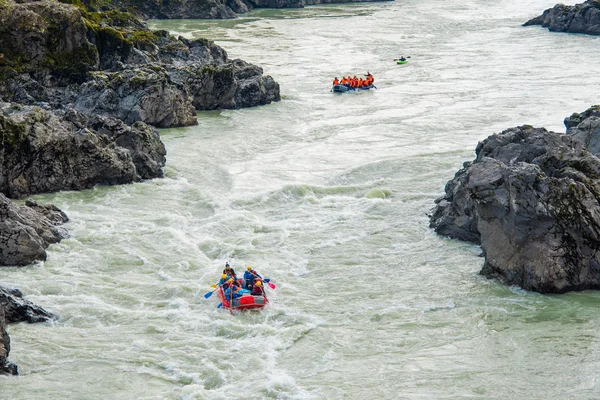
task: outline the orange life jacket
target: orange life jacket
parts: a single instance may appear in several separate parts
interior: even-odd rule
[[[340,83],[338,79],[337,78],[333,80],[333,85],[338,85]]]

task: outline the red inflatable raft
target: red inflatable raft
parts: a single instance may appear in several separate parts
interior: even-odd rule
[[[218,291],[219,297],[223,306],[221,307],[231,310],[262,309],[268,302],[268,298],[264,295],[252,295],[249,290],[243,289],[240,290],[241,296],[231,299],[226,296],[221,286]],[[242,279],[238,278],[238,282],[242,283]]]

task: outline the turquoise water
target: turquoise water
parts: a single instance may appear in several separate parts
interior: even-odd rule
[[[529,124],[563,132],[562,118],[597,103],[600,37],[551,33],[539,27],[522,28],[521,23],[554,5],[554,1],[432,1],[426,0],[310,7],[297,10],[260,10],[231,21],[151,21],[151,26],[189,37],[208,37],[227,49],[229,56],[258,64],[281,84],[283,101],[252,109],[199,113],[199,126],[161,131],[168,152],[165,178],[137,184],[39,196],[68,212],[70,238],[50,248],[48,261],[31,267],[0,269],[0,280],[17,286],[33,301],[61,316],[53,325],[11,325],[12,361],[19,364],[19,378],[0,378],[1,399],[454,399],[591,399],[600,397],[598,380],[600,318],[596,291],[547,297],[500,285],[477,275],[483,263],[479,247],[439,237],[429,229],[427,215],[444,186],[465,160],[471,160],[478,140],[515,125]],[[269,292],[271,304],[261,312],[232,315],[217,307],[217,297],[204,298],[227,260],[240,272],[249,264],[278,286]],[[370,72],[378,89],[356,93],[331,94],[332,77]],[[401,55],[411,56],[409,64],[398,66],[393,60]]]

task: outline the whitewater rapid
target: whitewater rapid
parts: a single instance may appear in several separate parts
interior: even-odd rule
[[[281,85],[283,101],[259,108],[199,113],[199,126],[160,131],[168,152],[164,178],[130,185],[36,196],[36,200],[52,202],[68,214],[70,238],[50,247],[48,261],[31,267],[0,269],[0,281],[19,287],[31,300],[60,316],[58,322],[42,325],[11,324],[11,360],[20,366],[19,378],[0,378],[0,399],[429,399],[452,398],[508,399],[599,398],[598,295],[595,291],[547,297],[500,285],[477,275],[483,263],[478,246],[439,237],[428,228],[427,213],[463,161],[472,160],[477,141],[509,127],[527,124],[564,132],[563,118],[598,103],[600,37],[552,33],[540,27],[519,26],[553,5],[555,0],[409,1],[318,6],[292,10],[259,10],[230,21],[150,21],[150,26],[190,38],[207,37],[225,48],[230,56],[259,65]],[[204,299],[227,260],[240,273],[249,264],[278,286],[269,292],[271,304],[262,312],[231,315],[217,306],[216,296]],[[376,90],[338,95],[330,92],[332,77],[370,71],[375,77]],[[412,57],[406,66],[392,61],[402,55]]]

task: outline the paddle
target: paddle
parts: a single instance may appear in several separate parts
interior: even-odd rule
[[[229,306],[230,314],[233,315],[232,308],[233,310],[233,298],[234,286],[232,283],[230,286],[230,293],[231,293]]]
[[[210,292],[208,292],[205,294],[204,295],[205,299],[207,299],[212,296],[213,293],[220,288],[220,286],[218,287],[214,290]]]
[[[208,292],[203,296],[207,299],[212,296],[213,293],[220,288],[221,285],[215,284],[211,284],[210,287],[216,289],[210,292]]]
[[[411,56],[405,56],[407,57],[403,57],[406,59],[411,58]],[[394,61],[397,61],[401,59],[399,59],[394,59]]]
[[[251,274],[258,278],[262,280],[268,284],[271,289],[276,289],[276,285],[272,283],[270,283],[270,279],[268,278],[262,279],[264,278],[262,278],[256,274],[253,273]]]

